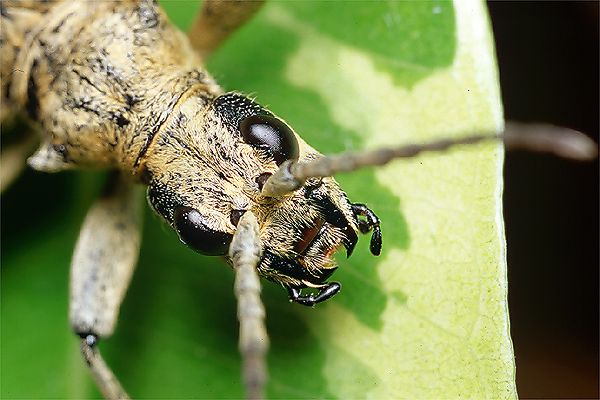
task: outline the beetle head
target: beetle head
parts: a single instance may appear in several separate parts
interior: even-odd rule
[[[262,184],[287,159],[308,160],[318,157],[319,153],[309,146],[283,121],[261,106],[244,96],[234,93],[227,93],[216,98],[207,104],[193,98],[183,103],[152,144],[145,162],[149,177],[148,200],[151,205],[177,232],[181,240],[196,251],[210,255],[225,255],[239,219],[246,210],[252,210],[259,222],[263,254],[258,270],[262,276],[290,288],[315,287],[320,289],[337,266],[332,255],[343,245],[349,257],[357,241],[358,220],[347,197],[333,178],[311,178],[298,190],[278,199],[261,196]]]

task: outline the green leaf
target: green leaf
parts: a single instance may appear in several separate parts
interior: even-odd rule
[[[367,204],[382,218],[384,253],[377,259],[368,253],[368,238],[363,238],[351,259],[338,259],[341,267],[334,277],[344,285],[341,294],[312,310],[289,302],[283,289],[265,281],[264,294],[271,340],[269,398],[515,398],[516,394],[506,298],[506,271],[501,203],[503,149],[498,145],[483,145],[394,163],[386,167],[338,176],[351,200]],[[310,2],[269,2],[258,15],[209,60],[208,67],[225,89],[252,94],[292,125],[309,144],[325,153],[459,136],[481,129],[499,129],[503,123],[491,34],[484,6],[477,1],[379,2]],[[141,257],[114,336],[101,344],[109,363],[135,398],[241,398],[233,272],[219,259],[200,256],[181,245],[174,234],[148,211]],[[76,338],[69,331],[67,320],[67,288],[69,260],[82,218],[98,190],[100,175],[84,173],[47,176],[30,172],[2,198],[2,335],[1,394],[3,398],[61,397],[78,398],[98,396],[79,356]],[[195,3],[163,2],[179,26],[188,26],[199,6]]]

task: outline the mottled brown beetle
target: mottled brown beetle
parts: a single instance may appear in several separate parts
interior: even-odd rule
[[[551,140],[536,127],[531,135],[514,135],[510,129],[500,135],[484,134],[453,140],[325,158],[303,141],[286,123],[252,100],[238,93],[225,93],[202,67],[199,55],[207,55],[259,8],[261,2],[206,2],[189,39],[171,25],[154,1],[72,3],[2,2],[2,117],[23,109],[43,134],[42,144],[27,164],[40,171],[53,172],[85,166],[119,170],[106,193],[90,211],[84,223],[72,262],[70,320],[74,331],[82,337],[82,352],[103,394],[109,398],[126,398],[126,394],[95,348],[97,339],[111,335],[139,250],[139,213],[134,182],[146,184],[148,203],[178,234],[181,241],[202,254],[228,256],[236,270],[236,295],[239,299],[240,343],[248,398],[261,398],[266,375],[263,358],[268,342],[263,324],[264,310],[259,298],[260,288],[256,273],[287,289],[291,301],[310,306],[333,297],[340,289],[339,283],[328,280],[337,267],[331,256],[343,245],[349,257],[361,233],[371,233],[370,251],[378,256],[383,242],[378,217],[365,205],[351,203],[330,175],[370,165],[380,165],[399,157],[412,157],[423,151],[440,151],[454,145],[501,139],[509,145],[550,151],[577,158],[593,157],[593,148],[578,136],[561,136],[567,143]],[[316,294],[302,293],[304,288],[315,288]]]

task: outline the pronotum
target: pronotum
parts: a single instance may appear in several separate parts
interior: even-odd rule
[[[24,110],[42,133],[42,144],[28,162],[32,168],[48,172],[83,167],[113,168],[120,172],[108,185],[107,192],[88,215],[75,252],[72,267],[70,316],[73,329],[82,337],[82,351],[106,397],[122,397],[126,395],[98,354],[96,340],[110,335],[114,329],[117,312],[135,264],[139,240],[135,191],[130,182],[148,186],[148,202],[177,232],[182,241],[203,254],[226,255],[236,248],[229,243],[240,240],[240,249],[250,247],[251,239],[260,239],[245,255],[259,257],[248,265],[257,267],[259,274],[286,287],[292,301],[311,306],[338,293],[339,283],[327,280],[337,266],[330,257],[341,245],[351,254],[359,232],[372,232],[371,252],[378,255],[382,247],[378,218],[364,205],[350,203],[330,175],[338,171],[350,171],[362,165],[384,164],[394,157],[411,157],[424,150],[441,150],[458,143],[468,144],[492,138],[503,138],[511,145],[547,149],[561,153],[565,147],[531,134],[523,142],[509,130],[501,136],[486,134],[416,146],[324,159],[279,119],[244,95],[224,92],[203,68],[198,54],[209,54],[228,34],[256,11],[258,3],[207,3],[191,37],[195,51],[182,34],[172,27],[154,2],[88,3],[31,4],[7,2],[2,4],[2,68],[3,118],[17,109]],[[261,397],[265,374],[261,365],[266,345],[257,285],[249,268],[240,268],[250,273],[247,293],[251,310],[240,314],[241,321],[256,325],[245,333],[242,328],[241,348],[246,364],[245,374],[248,397]],[[259,227],[260,234],[241,235],[241,220],[249,233]],[[301,291],[308,286],[318,290],[312,295]],[[315,164],[301,162],[319,159]]]

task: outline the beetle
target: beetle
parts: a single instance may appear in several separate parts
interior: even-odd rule
[[[202,67],[198,56],[181,33],[174,29],[154,1],[115,3],[39,3],[11,2],[2,5],[2,61],[3,116],[15,109],[23,109],[44,135],[36,153],[27,159],[30,167],[47,173],[76,168],[105,168],[117,170],[117,176],[86,217],[72,260],[70,318],[72,328],[82,339],[82,353],[106,398],[127,396],[98,353],[96,341],[113,333],[118,311],[131,277],[139,247],[139,214],[131,181],[146,184],[148,203],[177,233],[181,241],[202,254],[226,256],[239,221],[250,209],[260,224],[260,262],[256,267],[259,274],[285,287],[292,301],[311,306],[338,293],[340,284],[327,281],[336,267],[331,255],[343,244],[349,257],[357,241],[357,232],[374,230],[371,249],[377,256],[382,245],[378,218],[364,205],[352,204],[331,177],[316,178],[291,196],[266,196],[260,191],[277,167],[287,160],[309,160],[320,155],[299,138],[286,123],[247,97],[237,93],[225,93]],[[232,19],[232,29],[246,20],[246,3],[207,2],[198,23],[203,26],[195,37],[211,37],[211,25],[217,14],[219,23]],[[263,376],[256,367],[247,370],[250,397],[261,397]],[[255,338],[246,348],[266,347],[266,338]],[[317,288],[318,294],[302,295],[302,288]],[[240,318],[243,322],[245,306],[240,302]],[[242,10],[238,21],[233,7]],[[209,50],[213,43],[201,47]]]
[[[209,207],[189,198],[193,187],[201,187],[207,192],[224,181],[235,180],[240,171],[220,171],[222,175],[211,178],[190,176],[182,173],[187,168],[179,158],[183,154],[200,163],[208,158],[205,154],[214,154],[213,165],[224,165],[233,155],[226,152],[237,146],[248,154],[257,154],[242,171],[255,174],[243,177],[244,184],[232,183],[233,189],[243,188],[245,184],[259,194],[265,181],[265,173],[272,174],[285,160],[317,158],[317,154],[297,137],[282,121],[251,100],[236,93],[218,94],[209,77],[192,75],[181,78],[197,82],[202,94],[207,93],[212,105],[201,126],[207,133],[200,136],[210,139],[210,127],[221,124],[234,138],[237,130],[247,147],[217,142],[224,137],[215,135],[213,139],[214,150],[197,157],[193,152],[202,147],[189,134],[183,141],[172,134],[159,135],[155,140],[151,129],[149,135],[152,140],[137,144],[135,135],[128,145],[139,146],[136,157],[123,153],[129,168],[135,168],[134,175],[149,186],[148,199],[153,208],[175,228],[181,240],[200,252],[217,255],[225,254],[232,232],[247,205],[233,196],[226,197],[229,209],[218,208],[223,204],[214,203]],[[272,225],[282,230],[277,233],[267,233],[264,241],[267,246],[259,271],[262,275],[286,286],[292,300],[308,306],[327,299],[339,291],[339,284],[325,282],[334,267],[329,258],[335,249],[343,244],[351,254],[357,232],[373,230],[371,251],[379,254],[381,243],[378,219],[364,205],[351,205],[330,178],[309,178],[293,195],[293,204],[303,205],[290,220],[301,222],[296,227],[281,223]],[[67,164],[92,164],[105,161],[97,158],[87,159],[79,151],[86,143],[58,142],[46,143],[29,163],[41,169],[60,169],[72,166]],[[118,107],[114,109],[95,108],[94,101],[84,96],[69,104],[68,108],[104,114],[100,116],[122,128],[133,125],[132,118],[128,118],[126,106],[134,107],[144,101],[135,94],[121,92],[124,112]],[[172,96],[173,103],[167,102],[169,111],[178,107],[184,110],[175,116],[161,114],[149,126],[166,125],[167,132],[194,132],[194,110],[203,108],[205,104],[200,99],[194,104],[185,104],[181,98]],[[26,82],[28,98],[25,105],[31,114],[38,112],[34,99],[38,84]],[[149,6],[138,11],[142,27],[153,28],[152,11]],[[274,144],[253,131],[275,131],[279,144]],[[316,296],[304,295],[300,292],[306,285],[320,289]],[[106,139],[102,144],[119,148],[123,144]],[[109,74],[109,68],[100,61],[97,68]],[[277,243],[282,237],[295,239],[290,243]],[[87,337],[89,326],[76,328]],[[267,198],[266,203],[271,209],[275,203]],[[280,256],[294,253],[294,260]],[[298,255],[305,256],[304,264],[297,260]],[[219,200],[219,194],[213,192],[211,199]],[[103,148],[100,156],[106,156],[109,152]],[[358,214],[366,216],[365,220],[357,219]],[[169,186],[170,182],[178,182],[177,187]],[[287,219],[276,215],[275,221]],[[271,199],[277,196],[263,196]]]

